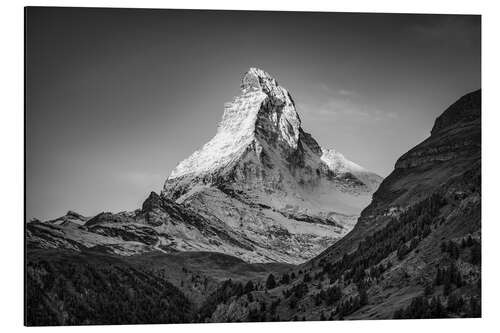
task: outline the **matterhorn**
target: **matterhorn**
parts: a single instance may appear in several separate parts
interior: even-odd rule
[[[43,222],[37,220],[27,224],[28,246],[38,248],[54,248],[61,247],[79,251],[89,249],[121,255],[130,255],[156,251],[167,253],[186,251],[217,252],[237,257],[248,262],[279,262],[297,264],[314,257],[344,236],[353,228],[362,210],[370,203],[372,195],[382,181],[381,177],[350,161],[335,150],[322,148],[312,136],[304,131],[292,95],[269,74],[257,68],[251,68],[242,76],[241,93],[226,105],[216,135],[200,149],[178,164],[167,179],[160,194],[152,192],[140,208],[132,212],[104,212],[92,217],[84,217],[73,212],[54,220]]]
[[[199,150],[176,166],[166,181],[161,196],[191,208],[209,219],[215,217],[249,242],[251,250],[241,250],[234,254],[250,261],[278,261],[298,263],[314,256],[343,236],[352,229],[362,209],[370,203],[372,193],[376,190],[382,178],[345,158],[342,154],[332,149],[322,148],[313,137],[302,129],[301,121],[291,94],[268,73],[258,68],[252,68],[242,76],[241,94],[225,105],[224,114],[215,136]]]

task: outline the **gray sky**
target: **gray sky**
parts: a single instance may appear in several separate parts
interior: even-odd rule
[[[322,146],[336,149],[355,162],[383,176],[391,172],[397,158],[428,136],[435,118],[449,105],[464,94],[481,87],[480,60],[480,16],[317,13],[251,12],[29,8],[27,12],[27,36],[26,201],[27,217],[54,218],[71,209],[86,215],[92,215],[104,211],[119,211],[137,209],[151,190],[159,191],[175,165],[209,140],[215,133],[223,112],[223,104],[239,93],[240,77],[250,67],[259,67],[275,76],[280,84],[289,90],[297,105],[304,129],[312,134]]]

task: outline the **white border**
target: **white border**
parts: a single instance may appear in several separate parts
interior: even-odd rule
[[[497,303],[500,299],[499,286],[498,243],[500,221],[497,217],[496,202],[499,185],[498,166],[499,121],[498,82],[500,78],[499,59],[500,6],[498,1],[439,1],[433,0],[401,1],[371,0],[327,1],[309,0],[295,3],[279,0],[270,1],[258,0],[242,3],[231,1],[134,1],[68,1],[4,1],[0,10],[2,57],[1,85],[2,117],[0,131],[2,148],[1,171],[3,182],[0,192],[1,216],[0,226],[1,280],[0,309],[2,330],[8,332],[28,329],[42,331],[56,329],[60,331],[133,332],[137,330],[180,332],[194,332],[198,331],[223,333],[237,330],[242,333],[258,330],[269,332],[280,330],[299,332],[309,330],[330,332],[334,331],[364,332],[416,332],[429,331],[477,332],[498,330],[500,323]],[[23,9],[24,5],[39,6],[162,8],[237,9],[324,11],[430,13],[482,14],[483,42],[483,242],[483,319],[438,320],[324,322],[237,324],[109,326],[49,328],[23,328],[23,319],[23,141]]]

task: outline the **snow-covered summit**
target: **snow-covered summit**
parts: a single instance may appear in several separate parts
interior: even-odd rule
[[[204,184],[215,182],[217,178],[224,176],[233,171],[236,164],[249,156],[251,150],[260,164],[271,163],[280,161],[296,169],[289,160],[294,159],[299,163],[309,164],[310,168],[318,168],[318,172],[327,171],[337,176],[343,174],[361,175],[369,172],[346,158],[340,153],[332,149],[322,149],[310,135],[303,131],[300,118],[290,93],[284,88],[280,86],[275,78],[261,69],[252,67],[243,76],[241,82],[241,93],[230,102],[225,104],[223,115],[215,136],[200,149],[184,160],[172,171],[165,185],[164,192],[171,192],[172,184],[177,183],[182,179],[189,178],[196,178]]]
[[[200,149],[193,153],[190,157],[179,163],[170,175],[169,180],[190,174],[198,174],[213,171],[225,167],[239,158],[245,150],[255,139],[255,133],[258,116],[262,104],[267,102],[276,105],[284,106],[293,104],[287,91],[278,85],[277,81],[268,73],[260,69],[251,68],[243,75],[241,86],[241,94],[225,105],[222,120],[219,125],[215,136]],[[300,120],[293,107],[293,110],[283,110],[291,114],[289,116],[296,119],[290,119],[296,132],[292,135],[285,132],[283,136],[288,143],[296,148],[298,129],[300,125]]]

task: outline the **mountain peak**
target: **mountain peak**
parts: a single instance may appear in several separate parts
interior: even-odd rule
[[[280,85],[273,76],[261,69],[252,67],[243,76],[241,82],[241,93],[224,106],[224,113],[215,136],[200,149],[177,165],[165,182],[161,197],[194,210],[206,217],[213,217],[234,233],[257,245],[255,249],[241,248],[238,257],[261,261],[277,260],[298,263],[315,255],[351,230],[361,210],[369,204],[372,194],[381,182],[381,177],[350,161],[337,151],[322,148],[314,138],[303,130],[300,119],[290,93]],[[224,251],[225,244],[220,250]]]
[[[271,86],[277,87],[278,85],[277,80],[267,72],[259,68],[251,67],[244,75],[242,79],[241,88],[244,91],[255,90],[262,89],[264,84]]]
[[[352,186],[357,187],[355,191],[371,192],[380,182],[380,178],[347,159],[341,154],[332,150],[322,149],[313,137],[302,129],[301,121],[290,93],[278,84],[277,80],[267,72],[259,68],[251,67],[242,77],[241,94],[225,105],[222,119],[218,127],[216,135],[200,149],[184,160],[172,172],[165,183],[162,195],[175,200],[183,200],[203,187],[230,182],[241,188],[262,191],[269,191],[268,187],[273,187],[275,191],[284,191],[287,196],[296,191],[310,192],[311,188],[315,188],[324,183],[326,187],[333,187],[341,192],[352,191]],[[349,208],[350,213],[358,210]],[[286,178],[288,184],[283,183]]]
[[[176,178],[190,174],[211,173],[216,170],[221,170],[230,165],[241,157],[250,145],[256,141],[257,131],[275,139],[279,139],[295,149],[297,144],[300,125],[300,120],[290,95],[285,89],[278,85],[277,80],[268,73],[260,69],[252,67],[243,75],[241,87],[241,94],[237,96],[230,102],[225,104],[222,119],[218,126],[216,135],[200,149],[195,152],[187,159],[181,162],[172,172],[169,179]]]
[[[291,101],[290,95],[284,88],[280,86],[275,78],[267,72],[259,68],[251,67],[244,75],[242,79],[241,89],[243,94],[255,92],[262,92],[266,95],[270,102],[274,105],[282,106]]]
[[[161,204],[160,202],[161,200],[160,196],[156,193],[157,192],[152,191],[151,192],[147,199],[143,202],[142,206],[142,210],[145,211],[151,211],[156,208],[159,208]]]

